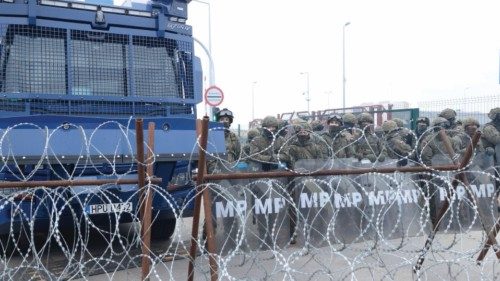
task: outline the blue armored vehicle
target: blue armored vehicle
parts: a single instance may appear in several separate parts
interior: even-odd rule
[[[153,198],[153,238],[169,238],[175,226],[175,219],[178,215],[189,216],[191,206],[185,206],[194,192],[189,180],[190,168],[197,157],[196,136],[196,105],[202,101],[202,77],[200,60],[194,54],[192,27],[186,24],[188,0],[159,0],[138,6],[127,7],[55,0],[0,0],[0,149],[2,162],[0,176],[3,181],[118,178],[136,176],[137,166],[134,159],[136,147],[134,134],[136,117],[144,119],[144,124],[155,122],[154,175],[163,179]],[[133,221],[138,215],[138,185],[111,184],[107,186],[60,188],[55,191],[10,188],[0,190],[0,235],[15,232],[29,223],[37,229],[48,229],[56,220],[58,228],[78,220],[91,220],[92,224],[109,223],[114,213],[120,212],[119,223]],[[210,135],[212,151],[224,151],[224,133],[215,131]]]

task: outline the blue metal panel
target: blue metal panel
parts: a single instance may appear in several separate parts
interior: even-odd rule
[[[32,125],[25,125],[17,127],[9,131],[0,148],[3,157],[9,154],[15,154],[17,158],[28,157],[36,162],[47,152],[48,156],[57,155],[61,160],[83,156],[105,156],[130,157],[131,153],[135,154],[135,121],[130,119],[112,119],[113,123],[102,126],[105,122],[110,122],[110,119],[100,118],[74,117],[64,116],[33,116],[29,117],[0,118],[0,133],[5,133],[6,129],[15,124],[27,123]],[[155,118],[153,119],[144,119],[144,125],[154,121],[156,129],[154,137],[155,141],[155,152],[161,159],[176,158],[190,159],[188,157],[197,157],[198,151],[196,144],[196,120],[184,118]],[[209,134],[209,141],[208,152],[213,153],[225,153],[223,130],[211,130]],[[67,130],[61,129],[53,130],[66,122],[74,125]],[[45,126],[49,131],[50,139],[47,145],[45,141],[46,137]],[[209,127],[216,128],[221,124],[212,122]],[[146,129],[143,133],[146,137],[148,133]],[[170,130],[163,130],[167,125]],[[83,130],[77,129],[81,126]],[[121,130],[118,124],[122,125]]]
[[[36,19],[36,24],[40,25],[39,19],[63,21],[64,24],[59,23],[58,27],[65,27],[75,29],[77,26],[68,26],[65,24],[76,24],[80,26],[85,26],[87,30],[92,30],[91,25],[95,19],[95,11],[91,11],[67,8],[28,4],[12,4],[0,3],[0,16],[23,16],[30,17],[30,24],[35,24],[34,20]],[[106,23],[111,27],[123,27],[131,29],[142,29],[141,34],[144,35],[144,30],[149,30],[155,33],[153,36],[158,36],[158,31],[167,31],[192,36],[192,27],[188,25],[176,22],[170,22],[164,15],[160,15],[158,18],[154,17],[149,18],[145,17],[129,15],[124,15],[105,12]]]

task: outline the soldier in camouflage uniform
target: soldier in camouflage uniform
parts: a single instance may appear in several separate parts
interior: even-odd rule
[[[430,121],[429,118],[425,117],[420,117],[417,119],[415,132],[417,139],[420,139],[423,134],[428,130],[430,125]]]
[[[224,129],[225,143],[227,155],[227,161],[231,163],[236,161],[240,158],[241,152],[241,145],[238,138],[235,133],[230,130],[230,127],[233,121],[234,117],[233,112],[225,108],[216,113],[216,121],[224,123]]]
[[[319,145],[312,141],[311,132],[311,127],[307,122],[303,121],[302,122],[294,123],[293,126],[294,134],[286,145],[286,148],[281,151],[280,157],[283,161],[287,163],[289,168],[293,169],[296,161],[306,159],[319,159],[323,158],[321,147]]]
[[[403,166],[407,165],[407,160],[409,156],[413,149],[410,145],[408,145],[399,132],[399,129],[396,123],[392,120],[387,120],[382,124],[382,128],[384,131],[384,145],[387,152],[387,156],[393,159],[399,159],[398,166]]]
[[[474,118],[470,117],[463,119],[462,123],[463,129],[464,134],[459,134],[458,137],[460,137],[460,154],[464,154],[468,146],[470,145],[472,138],[480,126],[479,122]],[[484,148],[481,142],[478,142],[475,148],[476,153],[477,152],[483,152]]]
[[[347,130],[343,130],[343,119],[340,115],[334,114],[328,117],[327,124],[328,132],[325,132],[321,135],[324,141],[321,142],[322,152],[324,156],[340,158],[347,158],[354,157],[355,153],[354,146],[349,144],[352,142],[353,137]]]
[[[311,127],[313,132],[319,134],[324,130],[324,126],[322,122],[319,120],[315,120],[311,122]]]
[[[495,170],[495,177],[498,178],[500,177],[500,173],[498,172],[498,167],[500,164],[500,107],[497,107],[490,110],[488,116],[492,121],[485,124],[482,131],[481,141],[483,146],[488,154],[493,154],[494,162],[494,166],[497,167]],[[497,204],[498,212],[500,212],[500,195],[497,195]],[[500,188],[498,181],[495,182],[497,193]]]
[[[401,136],[401,137],[407,144],[413,148],[416,146],[416,141],[417,141],[416,137],[412,131],[404,126],[404,122],[402,119],[398,118],[395,118],[391,119],[395,122],[396,122],[398,128],[398,132]]]
[[[433,121],[432,125],[434,126],[434,132],[428,134],[422,142],[420,146],[422,147],[421,159],[424,164],[429,166],[432,165],[432,158],[436,155],[440,154],[444,155],[448,158],[450,156],[447,151],[443,141],[439,133],[440,130],[449,127],[449,121],[442,117],[436,117]],[[446,130],[446,134],[450,142],[453,152],[457,153],[460,149],[460,144],[461,142],[456,135],[454,137],[452,131]]]
[[[259,130],[254,128],[255,129],[252,129],[248,130],[247,135],[247,141],[245,145],[243,147],[243,151],[246,157],[250,156],[250,144],[254,138],[260,134]]]
[[[225,166],[229,167],[235,162],[239,160],[241,155],[241,146],[238,138],[235,133],[230,130],[230,127],[233,121],[234,116],[232,112],[226,108],[225,108],[215,113],[216,121],[223,123],[224,128],[224,132],[226,152],[227,158],[223,159],[229,163],[225,165],[221,159],[210,159],[207,163],[207,171],[210,173],[218,173]]]
[[[491,154],[495,154],[495,162],[494,160],[495,166],[500,165],[500,159],[497,158],[498,154],[494,152],[500,150],[499,145],[500,147],[500,107],[497,107],[490,110],[488,116],[492,121],[485,124],[483,128],[481,138],[482,144],[487,151]]]
[[[278,135],[284,138],[285,140],[288,136],[288,130],[289,122],[287,120],[281,119],[278,122]]]
[[[378,160],[378,161],[383,162],[385,159],[386,153],[383,144],[382,140],[375,135],[373,131],[373,123],[374,121],[372,115],[364,112],[360,114],[359,119],[358,117],[359,127],[363,130],[363,134],[360,138],[359,141],[355,143],[356,156],[358,160],[365,159],[369,159],[372,163]]]
[[[279,154],[280,149],[283,149],[284,141],[282,137],[276,134],[278,129],[279,123],[278,119],[272,116],[268,116],[263,119],[261,131],[260,135],[256,136],[250,144],[250,152],[251,158],[250,158],[253,162],[262,164],[262,170],[267,171],[279,168],[278,167],[279,159],[278,153]]]
[[[356,141],[361,135],[362,133],[357,126],[358,122],[357,116],[352,113],[346,113],[342,116],[343,120],[344,127],[353,137],[352,141]]]
[[[462,131],[462,127],[457,124],[457,120],[456,119],[457,114],[455,110],[449,108],[445,108],[447,109],[442,110],[438,117],[442,117],[448,121],[448,123],[444,124],[444,128],[448,130],[449,130],[449,135],[453,137],[461,133]]]

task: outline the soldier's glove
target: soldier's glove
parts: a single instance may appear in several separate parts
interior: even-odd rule
[[[485,150],[486,155],[490,156],[495,154],[495,150],[491,147],[487,147]]]
[[[385,156],[383,155],[379,155],[378,160],[380,162],[384,162],[385,160]]]
[[[376,160],[377,159],[375,155],[373,154],[369,154],[365,157],[369,160],[370,160],[370,162],[374,163]]]

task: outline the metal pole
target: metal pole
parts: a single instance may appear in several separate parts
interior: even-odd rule
[[[148,274],[149,274],[151,266],[150,254],[151,242],[151,232],[152,210],[152,198],[153,200],[152,190],[149,184],[147,184],[142,192],[141,205],[145,207],[143,207],[143,216],[141,219],[141,226],[142,254],[142,280],[149,280]],[[154,162],[153,158],[155,122],[148,122],[148,143],[147,160],[146,174],[148,179],[153,176],[153,166]]]
[[[211,280],[213,281],[217,280],[217,263],[214,256],[215,251],[214,228],[212,221],[212,217],[210,197],[208,189],[202,186],[206,171],[206,153],[208,134],[208,125],[209,119],[207,115],[197,123],[197,133],[199,136],[199,145],[198,172],[196,179],[196,190],[194,210],[192,226],[191,245],[189,253],[188,276],[188,281],[194,281],[194,262],[196,255],[201,206],[202,196],[203,198],[205,217],[205,228],[207,236],[207,245],[209,256],[209,260],[211,276]]]
[[[194,0],[192,1],[207,5],[208,9],[208,39],[208,50],[205,49],[209,57],[210,62],[209,63],[209,82],[210,86],[216,85],[215,84],[215,74],[213,62],[212,57],[212,38],[211,17],[211,7],[210,3],[204,1],[198,0]],[[210,107],[209,117],[213,117],[213,107]],[[201,45],[204,46],[198,40],[197,42]]]
[[[346,27],[350,24],[350,22],[346,22],[343,26],[343,40],[342,38],[343,45],[342,54],[343,52],[343,57],[342,61],[343,65],[343,99],[342,106],[344,109],[344,114],[345,112],[345,106],[346,108],[345,99],[346,80],[345,69],[345,31]]]

